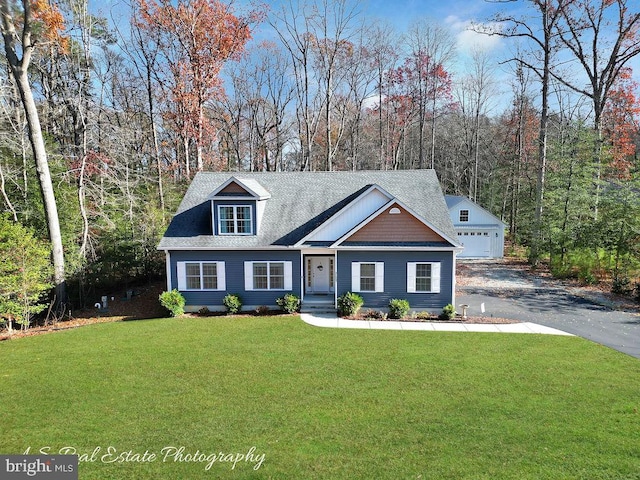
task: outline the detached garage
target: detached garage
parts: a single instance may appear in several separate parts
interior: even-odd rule
[[[504,254],[504,233],[506,225],[498,218],[466,197],[445,195],[445,197],[450,216],[459,241],[465,249],[457,256],[463,258],[501,258]]]

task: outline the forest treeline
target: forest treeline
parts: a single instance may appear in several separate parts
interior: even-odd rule
[[[250,171],[396,169],[435,168],[445,193],[468,196],[508,223],[510,245],[523,248],[533,266],[547,258],[555,275],[578,277],[585,282],[611,281],[616,291],[631,292],[640,276],[640,176],[637,83],[629,62],[640,53],[640,8],[628,0],[522,0],[527,12],[516,18],[504,12],[471,27],[479,34],[498,36],[511,45],[512,58],[496,59],[479,50],[462,56],[451,32],[440,19],[415,19],[404,32],[366,16],[356,0],[283,1],[246,10],[218,0],[133,0],[129,22],[115,22],[91,10],[88,0],[34,1],[0,0],[4,49],[0,79],[0,205],[6,218],[0,224],[0,235],[16,226],[51,245],[53,269],[44,285],[66,286],[55,291],[76,306],[91,304],[108,288],[121,288],[164,275],[164,256],[155,248],[192,176],[199,170]],[[15,259],[15,251],[0,246],[4,258]],[[56,230],[61,253],[56,255]]]

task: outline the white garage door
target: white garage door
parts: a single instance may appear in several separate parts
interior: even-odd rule
[[[458,234],[458,239],[464,247],[463,252],[458,256],[463,257],[491,257],[491,237],[489,232],[485,231],[460,231]]]

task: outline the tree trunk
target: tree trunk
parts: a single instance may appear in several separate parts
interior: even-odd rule
[[[28,80],[26,69],[20,66],[12,66],[12,71],[17,84],[25,111],[29,133],[29,138],[33,152],[46,215],[48,229],[52,250],[52,258],[54,269],[54,283],[56,291],[56,302],[58,306],[66,304],[66,289],[64,256],[62,240],[56,201],[48,163],[47,153],[36,106]]]

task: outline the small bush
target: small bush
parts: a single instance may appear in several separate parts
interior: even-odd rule
[[[282,297],[276,299],[276,303],[285,313],[292,314],[298,312],[300,308],[301,303],[299,297],[291,293],[287,293]]]
[[[631,282],[629,278],[616,276],[613,280],[612,285],[612,293],[622,295],[626,295],[631,294],[633,290],[631,287]]]
[[[408,301],[403,299],[392,299],[389,303],[389,317],[395,319],[399,319],[405,317],[408,313],[410,309],[410,305]]]
[[[440,318],[444,319],[445,320],[451,320],[455,317],[456,313],[455,308],[452,304],[449,304],[444,307],[440,316]]]
[[[255,313],[260,316],[265,316],[269,314],[271,312],[270,311],[269,307],[265,305],[260,305],[262,306],[258,306],[255,310]]]
[[[161,305],[169,311],[173,317],[179,316],[184,314],[184,307],[186,302],[184,297],[176,288],[170,291],[166,291],[160,294],[159,299]]]
[[[210,311],[208,307],[204,306],[198,310],[198,314],[201,315],[205,316],[210,315],[211,312]]]
[[[585,285],[595,285],[599,282],[595,274],[591,271],[586,269],[582,269],[579,273],[578,277],[581,282]]]
[[[338,298],[338,312],[340,316],[351,316],[356,315],[359,310],[362,306],[364,302],[361,296],[355,293],[347,292],[339,297]]]
[[[432,314],[426,311],[422,311],[417,313],[416,312],[415,318],[419,320],[431,320],[432,318]]]
[[[388,315],[384,312],[377,310],[369,309],[363,314],[364,318],[369,318],[379,320],[386,320]]]
[[[228,294],[223,298],[223,303],[225,307],[228,314],[236,314],[240,312],[242,307],[242,302],[240,296],[235,294]]]

